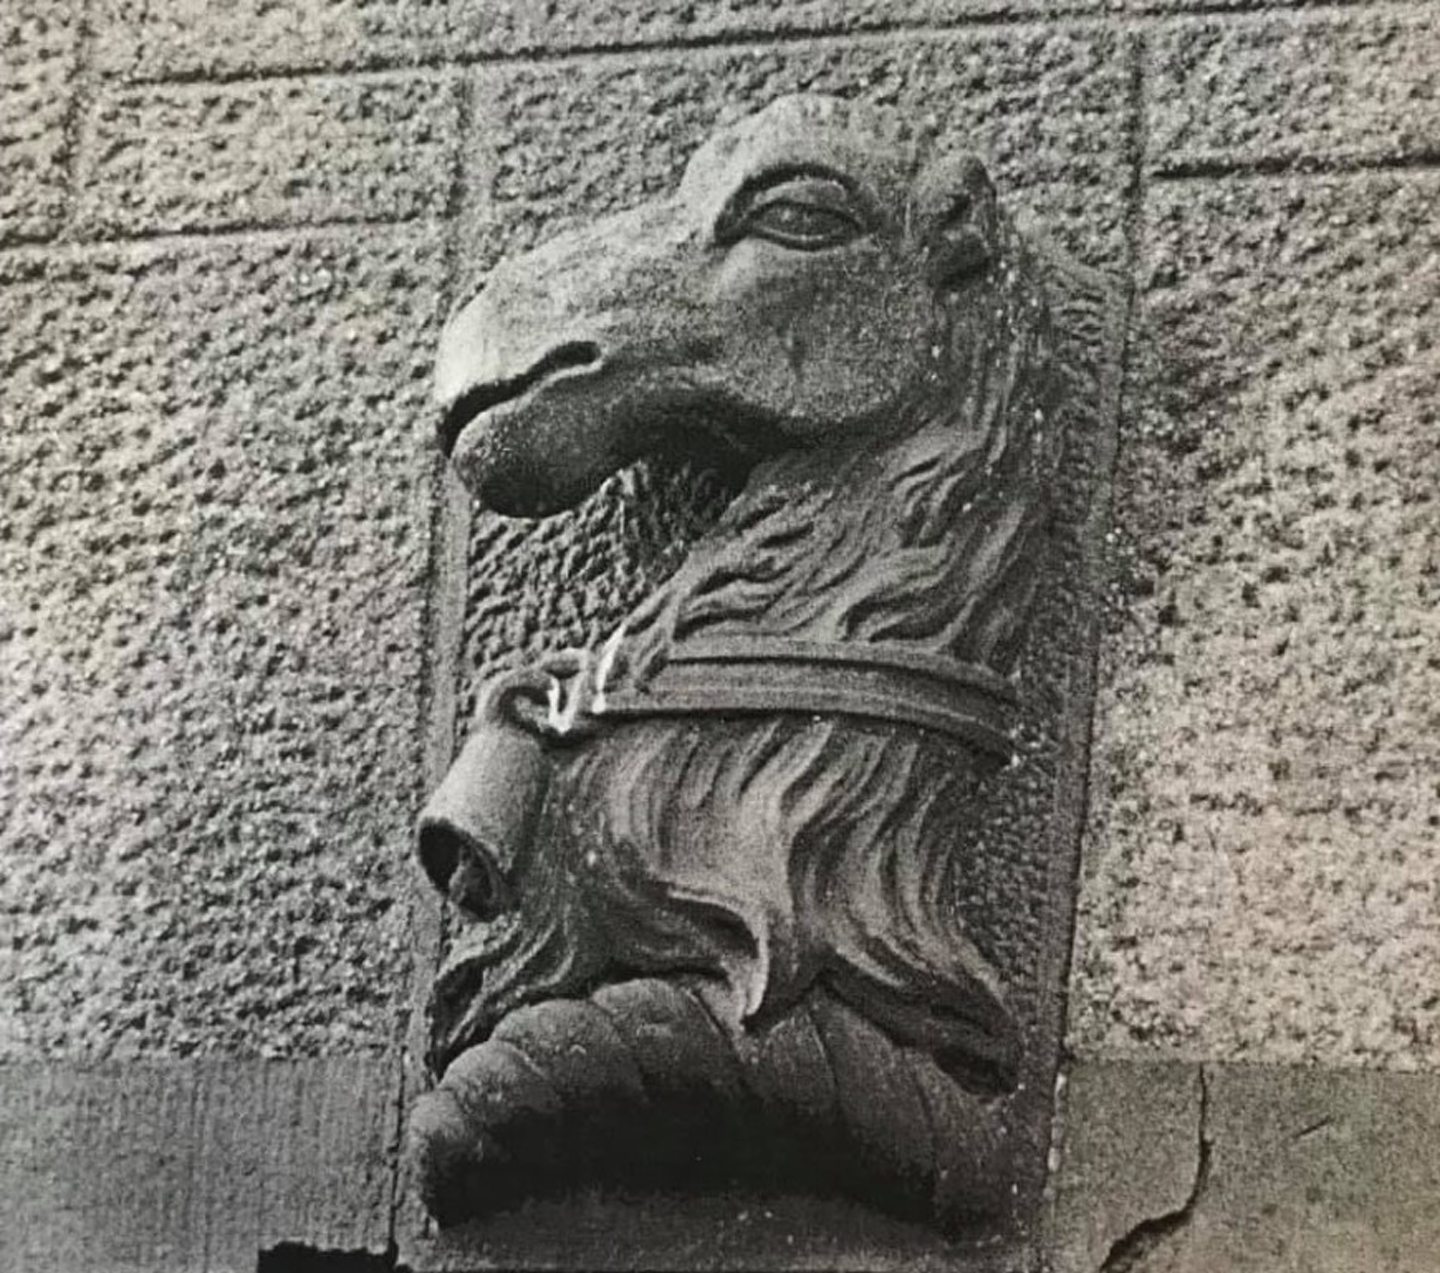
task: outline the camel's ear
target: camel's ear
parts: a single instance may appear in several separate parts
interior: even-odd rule
[[[972,155],[961,154],[938,157],[919,175],[914,208],[917,229],[922,238],[927,260],[927,275],[935,289],[954,287],[986,269],[998,254],[998,218],[994,188],[982,163]]]

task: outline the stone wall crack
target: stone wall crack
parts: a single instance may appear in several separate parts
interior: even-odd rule
[[[1197,1126],[1197,1154],[1195,1175],[1187,1197],[1180,1207],[1143,1221],[1115,1241],[1097,1273],[1136,1273],[1147,1267],[1147,1258],[1187,1227],[1208,1187],[1211,1170],[1213,1139],[1209,1124],[1209,1087],[1205,1066],[1198,1069],[1200,1099]]]

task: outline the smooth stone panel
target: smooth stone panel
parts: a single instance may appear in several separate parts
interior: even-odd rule
[[[0,1229],[0,1268],[32,1273],[255,1273],[260,1253],[287,1246],[352,1255],[383,1254],[387,1246],[393,1181],[396,1067],[390,1059],[377,1057],[298,1062],[209,1061],[97,1066],[33,1064],[0,1066],[0,1192],[11,1215]]]
[[[1428,1273],[1437,1267],[1440,1238],[1440,1077],[1286,1067],[1184,1066],[1190,1084],[1202,1088],[1199,1114],[1175,1135],[1157,1111],[1155,1095],[1170,1090],[1183,1067],[1085,1062],[1071,1070],[1071,1085],[1086,1095],[1066,1120],[1059,1150],[1058,1195],[1051,1249],[1054,1273],[1405,1273]],[[1130,1227],[1097,1243],[1097,1217],[1107,1221],[1128,1213]],[[1143,1166],[1153,1173],[1148,1197]]]

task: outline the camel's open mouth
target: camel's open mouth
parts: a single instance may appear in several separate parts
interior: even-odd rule
[[[552,349],[521,375],[474,386],[450,404],[439,425],[439,440],[442,452],[447,458],[452,455],[461,436],[467,427],[486,412],[500,405],[517,399],[564,371],[591,368],[600,362],[602,352],[594,342],[580,341],[561,344]]]

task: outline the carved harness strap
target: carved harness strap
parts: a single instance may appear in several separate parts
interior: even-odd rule
[[[608,694],[597,716],[619,718],[666,716],[759,714],[782,712],[847,715],[937,731],[1006,760],[1012,755],[1016,694],[1012,683],[988,668],[894,645],[867,643],[836,643],[748,635],[691,640],[677,647],[659,673],[642,689],[618,689]]]

